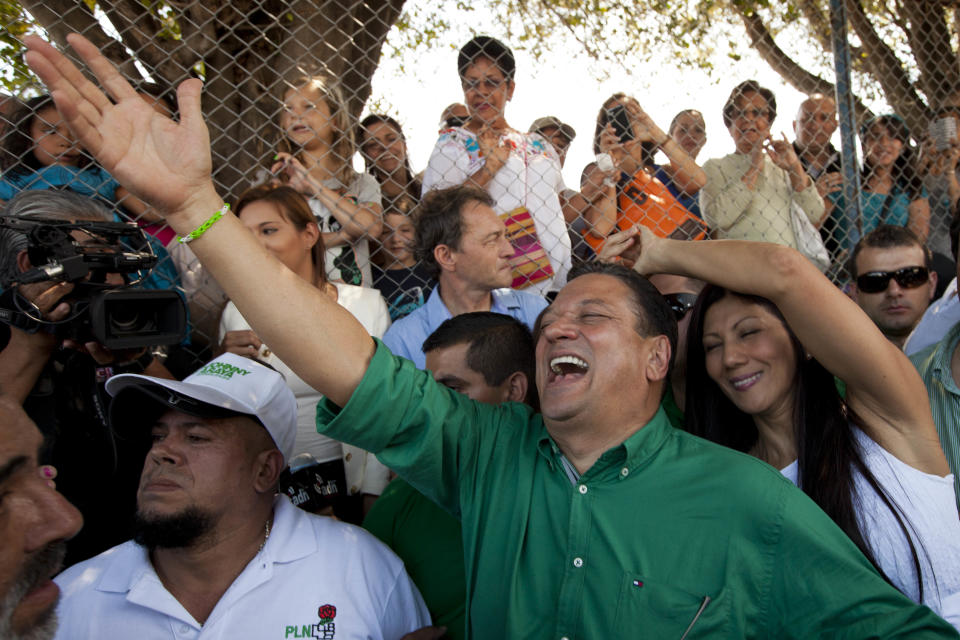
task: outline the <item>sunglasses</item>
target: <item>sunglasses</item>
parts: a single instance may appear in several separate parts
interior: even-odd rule
[[[678,323],[694,305],[697,299],[697,294],[687,293],[672,293],[663,295],[674,314]]]
[[[899,269],[895,271],[872,271],[859,276],[856,281],[858,289],[865,293],[879,293],[884,291],[888,288],[890,280],[894,279],[901,288],[910,289],[919,287],[928,282],[929,278],[929,272],[927,268],[922,266],[913,266]]]

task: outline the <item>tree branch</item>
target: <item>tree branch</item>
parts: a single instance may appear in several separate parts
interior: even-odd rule
[[[777,45],[768,29],[758,14],[737,9],[753,46],[764,60],[783,78],[792,86],[802,93],[809,95],[815,93],[820,93],[833,96],[836,91],[835,85],[805,70]],[[854,106],[858,119],[863,119],[870,116],[871,112],[859,99],[855,97]]]
[[[946,13],[942,5],[937,6],[932,2],[920,2],[916,0],[905,0],[902,4],[904,14],[909,25],[906,31],[911,48],[920,70],[920,84],[932,107],[938,107],[960,83],[960,73],[951,45],[951,35],[946,23]]]
[[[929,119],[930,112],[914,88],[900,61],[891,48],[884,43],[874,29],[859,0],[845,0],[848,18],[862,44],[864,64],[869,72],[880,84],[888,101],[897,113],[904,118],[910,131],[922,131]]]
[[[85,3],[74,0],[23,0],[19,3],[39,22],[61,49],[69,53],[66,36],[73,31],[81,33],[99,48],[101,52],[115,64],[125,76],[132,78],[139,77],[133,61],[119,42],[104,33],[99,23]]]

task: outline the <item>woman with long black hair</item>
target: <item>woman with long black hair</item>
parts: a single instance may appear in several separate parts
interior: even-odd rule
[[[863,311],[795,250],[773,244],[735,241],[692,243],[658,238],[644,228],[620,235],[615,241],[633,245],[626,253],[640,273],[673,273],[713,283],[702,292],[692,312],[688,334],[685,427],[697,435],[765,460],[806,492],[835,521],[893,585],[915,601],[921,602],[960,627],[960,529],[952,478],[934,426],[923,382],[905,355],[884,337]],[[845,394],[839,394],[834,376],[845,383]]]

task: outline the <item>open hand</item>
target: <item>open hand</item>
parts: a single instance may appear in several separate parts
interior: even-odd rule
[[[786,138],[785,133],[782,138],[778,140],[768,136],[765,147],[766,153],[774,164],[778,167],[786,171],[790,171],[799,167],[802,171],[802,166],[791,143]]]
[[[158,113],[145,101],[93,44],[78,34],[70,34],[68,40],[76,52],[92,71],[107,94],[83,76],[79,69],[52,46],[37,36],[25,36],[26,62],[48,87],[59,111],[80,143],[116,179],[132,193],[153,206],[164,216],[186,210],[195,202],[218,200],[211,179],[211,160],[209,135],[201,113],[201,81],[196,79],[185,80],[177,89],[180,123]]]

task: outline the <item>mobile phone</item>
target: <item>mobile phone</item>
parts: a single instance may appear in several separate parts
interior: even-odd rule
[[[635,138],[629,113],[624,105],[618,105],[606,111],[606,122],[614,127],[615,132],[620,142],[625,142],[633,140]]]
[[[929,133],[930,137],[934,142],[937,151],[943,151],[950,148],[952,144],[957,141],[957,124],[954,118],[948,116],[932,121],[929,126]]]
[[[466,123],[469,117],[465,116],[449,116],[444,122],[444,128],[448,128],[461,127]]]

